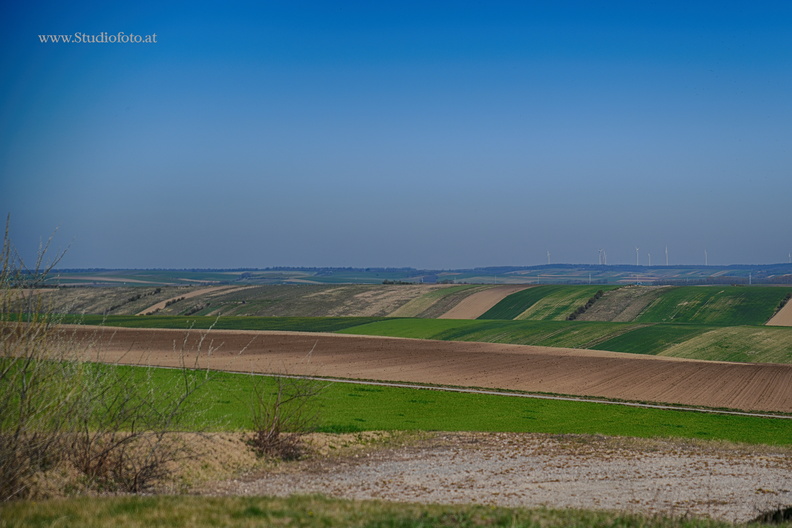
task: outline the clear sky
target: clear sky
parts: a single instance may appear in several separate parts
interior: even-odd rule
[[[11,214],[13,240],[27,258],[57,227],[56,247],[69,247],[64,267],[174,268],[320,266],[452,268],[544,264],[549,250],[552,262],[597,263],[601,247],[612,265],[640,262],[664,263],[667,245],[671,263],[703,264],[706,249],[710,264],[786,263],[792,244],[792,1],[653,1],[391,2],[353,1],[157,2],[16,1],[0,10],[0,213]],[[42,43],[39,35],[155,35],[156,43]]]

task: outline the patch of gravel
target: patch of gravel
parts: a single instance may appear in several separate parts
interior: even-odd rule
[[[275,470],[217,484],[204,493],[240,495],[285,495],[318,493],[339,498],[434,503],[479,503],[505,506],[604,509],[655,514],[706,516],[726,521],[745,522],[766,511],[792,504],[792,449],[706,442],[629,439],[593,436],[496,433],[443,433],[434,435],[411,446],[360,450],[336,456],[311,457],[307,460],[281,465]]]

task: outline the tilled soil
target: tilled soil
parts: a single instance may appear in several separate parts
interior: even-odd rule
[[[242,372],[278,373],[491,388],[728,408],[750,411],[792,412],[792,365],[727,363],[598,351],[487,343],[439,341],[314,333],[233,331],[187,332],[179,330],[73,327],[74,338],[94,341],[97,359],[135,364],[166,366],[194,365],[199,367]]]
[[[787,302],[778,313],[773,316],[767,324],[771,326],[792,326],[792,302]]]
[[[506,297],[514,293],[521,291],[530,287],[525,285],[503,285],[501,286],[495,286],[473,294],[465,298],[455,306],[437,318],[441,319],[475,319],[482,315]]]
[[[729,445],[713,443],[632,439],[569,435],[558,436],[508,433],[441,433],[416,446],[380,450],[352,455],[322,458],[281,466],[279,470],[219,483],[205,489],[202,493],[244,495],[279,495],[319,493],[339,498],[434,503],[478,503],[504,506],[603,509],[618,510],[654,514],[707,516],[733,522],[746,522],[760,514],[792,503],[792,453],[788,449]]]

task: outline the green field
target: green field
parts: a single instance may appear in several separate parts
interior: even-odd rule
[[[644,311],[635,321],[640,322],[667,322],[715,325],[763,325],[771,318],[779,304],[792,289],[788,288],[767,287],[713,286],[670,287]]]
[[[349,432],[387,430],[524,432],[563,434],[595,434],[651,438],[656,437],[672,437],[725,440],[755,444],[792,445],[792,420],[642,408],[620,405],[453,392],[439,390],[392,387],[341,382],[326,382],[326,386],[316,402],[321,416],[319,430],[326,432]],[[200,382],[200,391],[194,396],[193,407],[201,410],[196,421],[184,424],[189,428],[202,428],[209,424],[211,429],[221,431],[245,430],[251,427],[251,403],[255,383],[265,383],[265,391],[276,391],[271,378],[255,375],[200,371],[196,374]],[[140,386],[174,387],[183,379],[180,370],[140,367],[119,367],[105,366],[101,368],[120,368],[128,376],[140,376]]]
[[[600,290],[614,289],[614,286],[576,286],[548,285],[531,288],[509,295],[489,310],[479,317],[479,319],[519,319],[542,320],[564,320],[578,308],[583,305]]]
[[[635,322],[650,323],[665,322],[716,325],[762,325],[770,319],[781,302],[792,289],[783,287],[705,286],[663,288],[655,300],[635,318]],[[599,290],[607,291],[617,288],[613,286],[579,286],[547,285],[527,289],[510,295],[482,315],[479,319],[565,320],[576,308],[583,305]]]

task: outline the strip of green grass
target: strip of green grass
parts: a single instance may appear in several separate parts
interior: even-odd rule
[[[714,327],[707,331],[663,350],[660,355],[695,359],[742,362],[792,363],[792,328],[784,327],[752,326],[754,327]]]
[[[579,307],[583,305],[601,289],[613,289],[617,286],[580,286],[558,285],[546,285],[526,289],[515,293],[508,296],[482,315],[478,319],[513,319],[518,318],[536,320],[564,320]]]
[[[577,310],[582,307],[601,290],[613,289],[615,287],[597,286],[568,286],[562,288],[538,301],[515,318],[522,320],[545,320],[564,321]]]
[[[529,288],[512,294],[503,299],[477,319],[505,319],[510,320],[516,318],[528,308],[546,296],[566,287],[555,285],[547,285]]]
[[[459,341],[465,341],[590,349],[647,354],[656,354],[687,336],[693,336],[712,328],[702,327],[674,326],[669,328],[669,335],[664,332],[666,325],[660,325],[653,331],[644,325],[625,323],[566,321],[517,321],[495,320],[431,320],[397,319],[370,323],[341,330],[337,333]]]
[[[729,528],[737,525],[701,518],[671,518],[605,511],[508,508],[473,504],[447,505],[342,500],[313,495],[283,497],[206,497],[184,496],[83,497],[61,500],[16,502],[0,506],[0,528],[25,527],[79,526],[87,528],[98,528],[122,526],[129,528],[156,526],[201,528],[222,526],[230,527],[279,526],[305,527],[326,526],[379,528],[500,526],[518,528],[555,527],[686,528]]]
[[[592,347],[594,349],[629,353],[654,355],[659,354],[669,347],[686,341],[702,334],[712,329],[712,327],[695,325],[683,325],[655,324],[635,328],[623,334],[604,341]]]
[[[644,311],[635,321],[640,322],[661,322],[692,323],[714,325],[762,325],[770,319],[778,305],[792,289],[779,287],[706,286],[683,287],[669,288]]]
[[[619,405],[452,392],[335,382],[329,382],[317,401],[321,420],[321,430],[328,432],[353,432],[371,430],[406,430],[528,432],[563,434],[596,434],[637,437],[674,437],[725,440],[757,444],[792,445],[792,420],[631,407]],[[271,378],[253,375],[218,372],[200,372],[203,382],[193,404],[202,410],[199,420],[189,426],[199,428],[208,423],[218,430],[237,430],[251,428],[251,404],[255,383],[264,383],[264,391],[275,393],[276,387]],[[136,376],[150,376],[155,386],[173,386],[183,380],[179,370],[136,367],[106,367],[128,369]]]

